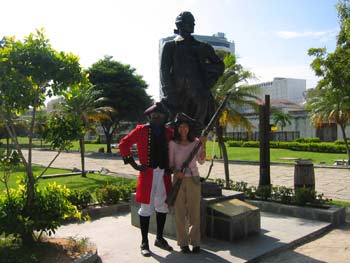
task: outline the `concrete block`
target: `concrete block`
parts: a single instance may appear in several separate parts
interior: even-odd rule
[[[175,217],[174,210],[170,208],[170,212],[168,213],[164,229],[164,235],[174,237],[176,237],[176,230]],[[140,204],[135,201],[136,194],[132,192],[130,201],[131,219],[131,224],[134,226],[139,228],[140,226],[138,211],[140,207]],[[157,228],[156,219],[156,215],[155,213],[151,216],[150,221],[149,232],[152,233],[156,234]]]
[[[318,208],[306,206],[300,206],[283,204],[272,202],[256,200],[247,200],[247,202],[255,206],[260,208],[261,211],[265,212],[269,212],[281,214],[289,216],[314,220],[331,223],[334,226],[342,225],[345,221],[345,208],[340,206],[332,205],[326,206],[323,208]]]
[[[207,211],[206,220],[207,218],[206,230],[205,232],[207,236],[232,242],[237,239],[245,238],[253,234],[258,234],[260,231],[261,222],[260,221],[260,212],[259,208],[249,204],[237,199],[233,199],[211,204],[207,207]]]
[[[221,196],[215,197],[206,197],[201,199],[201,235],[204,239],[207,235],[206,228],[208,224],[207,219],[207,211],[208,205],[218,202],[234,199],[234,198],[244,200],[244,193],[240,192],[227,190],[223,190]],[[168,236],[174,237],[176,238],[175,212],[173,208],[171,208],[167,218],[164,230],[164,234]],[[132,192],[130,200],[131,222],[133,226],[139,227],[139,219],[138,210],[141,205],[135,201],[136,194]],[[150,226],[149,231],[152,233],[156,233],[156,220],[155,214],[150,217]],[[223,229],[223,234],[227,232],[227,229]],[[218,234],[218,238],[221,239],[220,234]]]

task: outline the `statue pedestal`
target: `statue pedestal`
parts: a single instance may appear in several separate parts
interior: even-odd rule
[[[201,234],[202,238],[208,237],[212,237],[223,240],[230,241],[240,238],[244,238],[251,234],[259,233],[260,229],[260,210],[254,206],[243,202],[245,193],[229,190],[220,189],[215,183],[209,182],[201,182],[205,184],[202,188],[201,209]],[[164,231],[164,234],[176,238],[176,229],[174,208],[171,208],[166,220]],[[134,226],[139,227],[139,220],[138,211],[140,204],[135,201],[135,192],[131,196],[130,204],[131,208],[131,224]],[[154,213],[151,217],[149,231],[152,233],[156,233],[156,217]],[[210,195],[211,192],[214,196]],[[220,195],[218,194],[220,190]]]

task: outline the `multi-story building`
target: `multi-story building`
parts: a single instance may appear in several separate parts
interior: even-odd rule
[[[219,32],[211,36],[193,34],[192,36],[199,41],[209,43],[214,49],[219,50],[223,50],[232,54],[235,54],[235,45],[234,41],[228,41],[226,37],[225,38],[225,33]],[[163,46],[164,42],[171,41],[177,36],[175,35],[169,37],[163,38],[160,41],[160,48]]]
[[[341,131],[335,123],[325,123],[320,127],[314,127],[311,122],[308,113],[304,108],[305,100],[304,95],[306,91],[306,80],[302,79],[284,78],[274,78],[273,81],[256,84],[261,88],[261,92],[259,96],[262,100],[258,103],[263,103],[266,94],[270,95],[270,102],[272,107],[289,114],[292,122],[282,129],[279,127],[272,133],[274,140],[284,140],[289,141],[299,137],[303,138],[308,137],[317,137],[321,139],[321,141],[332,141],[342,139]],[[259,115],[247,106],[242,108],[240,112],[244,114],[249,120],[253,126],[253,132],[250,136],[244,128],[238,127],[234,129],[231,126],[227,127],[227,133],[236,139],[241,139],[245,140],[249,139],[256,140],[258,139],[259,125]],[[272,115],[270,116],[270,124],[273,124]],[[346,133],[349,133],[349,126]]]
[[[256,84],[261,88],[261,98],[263,99],[267,93],[269,94],[271,100],[287,100],[294,103],[300,104],[305,101],[304,96],[303,96],[306,90],[306,79],[282,78],[278,77],[273,79],[273,81]]]

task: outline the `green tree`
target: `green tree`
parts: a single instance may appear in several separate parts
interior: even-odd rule
[[[245,127],[250,133],[252,129],[252,125],[246,117],[242,113],[243,106],[252,109],[257,109],[257,105],[256,101],[259,90],[257,86],[247,86],[247,80],[254,77],[252,73],[244,69],[241,65],[237,63],[236,57],[229,53],[219,53],[220,57],[224,57],[225,70],[222,76],[218,80],[212,91],[217,107],[229,90],[231,94],[227,102],[226,106],[220,119],[216,126],[216,130],[218,137],[218,142],[224,159],[225,175],[226,187],[229,188],[229,178],[228,159],[227,152],[223,137],[223,132],[229,123],[234,128],[238,126]]]
[[[314,121],[315,124],[322,120],[326,122],[333,121],[339,125],[342,131],[343,138],[346,146],[348,157],[348,162],[350,165],[350,159],[349,146],[346,137],[345,128],[350,122],[350,70],[349,72],[350,64],[350,0],[340,0],[336,6],[338,13],[340,27],[340,31],[337,37],[336,49],[331,53],[327,53],[326,48],[313,48],[309,49],[308,54],[315,57],[311,64],[311,66],[317,76],[321,78],[317,84],[316,89],[320,91],[318,95],[323,97],[318,99],[309,99],[308,106],[311,111],[311,118],[318,121]]]
[[[306,109],[310,110],[309,114],[312,122],[316,127],[321,127],[327,123],[336,123],[340,127],[341,131],[345,144],[348,160],[349,164],[350,158],[350,152],[348,142],[346,139],[345,129],[349,122],[350,116],[350,111],[344,111],[342,94],[336,92],[332,89],[322,89],[320,90],[316,90],[317,94],[314,96],[308,98],[307,103]]]
[[[272,117],[274,124],[274,125],[282,127],[281,128],[282,133],[285,126],[292,124],[291,123],[291,115],[282,111],[274,109],[272,113]]]
[[[100,92],[96,90],[94,86],[91,86],[87,79],[83,85],[76,85],[69,88],[68,92],[64,94],[64,100],[60,104],[59,108],[65,113],[73,117],[77,122],[81,124],[81,129],[82,131],[79,140],[81,158],[81,162],[82,176],[86,178],[85,163],[85,142],[84,138],[86,133],[91,127],[92,124],[97,122],[102,119],[109,119],[108,113],[113,111],[113,109],[109,107],[101,107],[97,106],[105,99],[99,96]]]
[[[111,56],[105,56],[105,57],[92,65],[89,69],[90,80],[93,85],[95,85],[96,89],[102,91],[101,96],[108,99],[103,102],[100,106],[108,106],[113,108],[115,110],[108,113],[109,117],[101,121],[101,125],[106,136],[107,152],[111,154],[111,146],[113,135],[125,122],[138,122],[146,120],[143,112],[152,102],[151,98],[147,95],[146,91],[147,85],[141,76],[137,75],[134,68],[130,67],[130,65],[125,65],[117,61],[113,60]]]
[[[42,146],[43,137],[45,132],[47,128],[48,115],[46,111],[41,111],[37,112],[36,120],[34,128],[34,134],[35,138],[40,139],[41,145]]]
[[[48,165],[41,173],[37,178],[38,179],[42,176],[57,158],[63,150],[67,151],[73,147],[72,141],[79,140],[84,133],[84,128],[81,120],[76,118],[76,116],[62,112],[55,111],[50,113],[47,120],[46,128],[43,133],[42,137],[46,142],[50,143],[52,149],[57,150],[57,154],[51,161]]]
[[[23,41],[17,40],[13,37],[4,37],[0,43],[0,118],[4,120],[5,126],[13,141],[22,163],[26,171],[26,197],[24,209],[29,214],[34,205],[36,179],[33,173],[32,166],[32,143],[37,112],[42,107],[47,96],[56,95],[60,95],[70,85],[80,82],[81,78],[81,69],[78,58],[72,54],[57,51],[53,49],[45,35],[43,30],[37,30],[36,33],[29,34]],[[24,156],[15,131],[13,116],[17,116],[28,111],[31,108],[31,118],[29,126],[29,140],[28,157]],[[33,241],[33,233],[27,228],[22,236],[24,242],[29,243]]]
[[[9,155],[10,152],[10,136],[6,128],[5,123],[7,118],[0,118],[0,137],[1,139],[4,138],[6,139],[6,150]]]

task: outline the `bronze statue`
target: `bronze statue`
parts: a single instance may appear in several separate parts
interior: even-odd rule
[[[196,128],[196,135],[199,135],[201,130],[208,124],[215,110],[213,97],[210,90],[224,71],[224,64],[216,54],[212,46],[206,43],[198,41],[191,35],[194,32],[195,20],[192,14],[186,11],[177,16],[175,23],[177,28],[174,32],[178,36],[173,40],[165,43],[162,49],[160,59],[160,76],[162,100],[163,104],[168,108],[173,117],[181,111],[199,122],[199,127]]]

